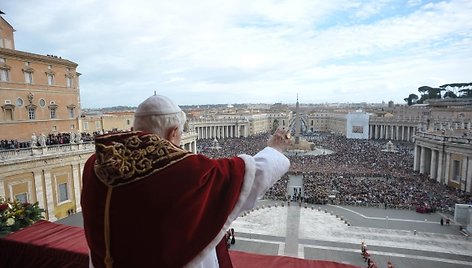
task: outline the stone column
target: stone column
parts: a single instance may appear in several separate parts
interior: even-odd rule
[[[382,125],[380,125],[380,135],[379,139],[383,139],[384,137],[384,126]]]
[[[448,185],[450,176],[449,174],[450,172],[450,162],[451,154],[448,152],[446,152],[446,159],[445,166],[444,183],[446,185]]]
[[[405,140],[409,141],[413,140],[411,138],[411,128],[409,125],[407,128],[407,139]]]
[[[432,179],[436,179],[437,175],[437,168],[438,166],[437,161],[437,157],[438,151],[434,149],[432,149],[431,152],[431,161],[430,168],[431,166],[430,178]]]
[[[444,165],[444,160],[443,151],[441,148],[439,151],[438,163],[437,174],[437,182],[444,183],[443,169]]]
[[[461,190],[465,191],[467,185],[467,181],[468,165],[468,158],[466,155],[462,161],[461,179],[460,188]]]
[[[42,170],[33,170],[34,181],[36,200],[32,200],[33,202],[37,201],[39,203],[39,207],[42,208],[46,208],[46,202],[45,198],[43,185],[42,180]],[[3,186],[3,182],[1,185]]]
[[[471,157],[467,157],[467,167],[466,180],[465,191],[469,193],[471,193],[472,191],[472,161]]]
[[[44,172],[45,182],[45,186],[47,205],[47,211],[46,220],[52,221],[56,221],[57,219],[55,215],[55,202],[53,196],[53,188],[55,188],[52,181],[50,170],[45,170]]]
[[[414,165],[413,170],[415,171],[419,171],[419,170],[420,157],[421,147],[417,145],[415,145],[414,150]]]
[[[420,173],[424,174],[425,173],[425,169],[426,163],[425,164],[426,160],[425,158],[426,148],[424,147],[421,148],[420,159]]]
[[[81,186],[80,180],[81,176],[80,163],[72,163],[72,180],[75,200],[75,204],[74,205],[76,210],[81,207],[81,189],[80,184]]]

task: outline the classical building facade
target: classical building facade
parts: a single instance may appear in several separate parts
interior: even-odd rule
[[[13,137],[18,140],[30,140],[32,133],[42,133],[46,134],[65,132],[75,132],[79,130],[80,120],[80,107],[79,74],[76,70],[78,65],[71,61],[50,55],[40,55],[16,50],[14,44],[13,27],[0,16],[0,119],[0,139],[9,139]]]
[[[392,117],[371,117],[369,121],[369,139],[381,139],[385,140],[406,141],[413,142],[413,136],[424,120],[419,119],[404,119]]]
[[[441,183],[467,192],[472,192],[472,99],[457,99],[455,100],[438,100],[430,102],[430,115],[426,120],[419,131],[415,135],[414,170],[427,175]]]
[[[92,134],[93,133],[104,133],[110,131],[120,131],[131,130],[134,123],[134,111],[129,111],[127,112],[113,112],[100,114],[88,115],[83,115],[81,119],[81,131]]]
[[[288,127],[290,123],[291,114],[287,113],[257,113],[255,114],[219,114],[207,117],[189,120],[188,124],[189,124],[190,131],[196,133],[198,139],[216,139],[240,137],[245,137],[262,133],[269,133],[275,126],[280,127]]]
[[[472,192],[472,137],[458,137],[451,133],[418,132],[415,136],[414,170],[427,175],[431,178],[445,185],[468,192]]]
[[[80,211],[80,192],[82,188],[82,177],[83,167],[87,159],[94,151],[94,145],[91,143],[84,143],[80,144],[74,144],[33,148],[10,151],[0,151],[0,196],[6,199],[13,200],[17,199],[23,202],[38,202],[40,207],[46,210],[45,219],[53,221],[65,217],[77,211]]]

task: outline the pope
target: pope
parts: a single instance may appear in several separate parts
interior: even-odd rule
[[[95,142],[96,151],[87,161],[84,167],[81,200],[85,233],[90,252],[90,267],[232,267],[226,250],[226,255],[221,253],[219,245],[231,223],[244,211],[253,208],[258,198],[284,174],[289,170],[290,162],[282,153],[290,142],[285,130],[279,129],[268,140],[265,148],[253,156],[243,154],[229,158],[213,159],[184,150],[180,146],[186,119],[185,113],[171,100],[164,96],[154,95],[142,102],[136,110],[133,131],[97,136]]]

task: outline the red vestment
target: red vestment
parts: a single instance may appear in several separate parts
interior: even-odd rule
[[[209,243],[224,234],[223,227],[238,199],[244,179],[245,167],[244,161],[238,157],[214,160],[201,155],[196,155],[179,148],[153,134],[138,132],[122,133],[96,137],[96,153],[89,158],[84,167],[81,202],[84,221],[84,227],[94,267],[104,267],[108,248],[113,267],[182,267],[216,246]]]

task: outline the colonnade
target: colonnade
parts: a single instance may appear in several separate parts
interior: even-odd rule
[[[420,135],[415,137],[417,141],[414,148],[414,163],[413,170],[426,175],[440,183],[468,192],[472,192],[472,150],[469,149],[472,144],[471,139],[462,139],[465,143],[461,146],[457,146],[458,139],[451,140],[451,138],[441,137],[433,137],[433,135]]]
[[[194,139],[193,141],[189,142],[183,143],[182,147],[186,150],[194,153],[197,153],[196,142]]]
[[[245,125],[240,125],[234,124],[236,125],[225,125],[195,126],[194,129],[197,135],[197,139],[209,139],[218,138],[216,139],[225,138],[229,138],[242,137],[240,136],[246,137],[248,136],[247,129]]]
[[[417,128],[414,126],[403,125],[389,124],[369,124],[369,139],[381,139],[401,141],[413,141],[413,136]]]

